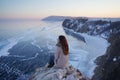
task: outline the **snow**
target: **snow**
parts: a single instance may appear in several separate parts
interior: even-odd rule
[[[118,59],[114,58],[113,57],[113,61],[116,61]]]

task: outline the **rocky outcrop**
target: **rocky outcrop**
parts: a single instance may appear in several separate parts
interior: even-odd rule
[[[71,30],[70,30],[66,28],[64,28],[65,33],[74,37],[78,39],[79,40],[84,41],[82,42],[86,42],[84,37],[82,35],[78,34],[77,34]]]
[[[50,68],[38,68],[31,78],[28,80],[87,80],[89,79],[85,78],[79,70],[72,67],[72,66],[68,66],[70,67],[64,69]]]

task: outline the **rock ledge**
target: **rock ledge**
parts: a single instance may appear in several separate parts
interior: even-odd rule
[[[72,67],[73,66],[68,66],[70,67],[64,69],[52,68],[44,68],[46,67],[36,69],[36,71],[35,72],[29,80],[87,80],[89,79],[85,78],[79,70]]]

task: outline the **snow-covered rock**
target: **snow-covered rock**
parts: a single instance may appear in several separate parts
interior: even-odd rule
[[[52,67],[54,68],[40,68],[36,69],[35,73],[34,73],[30,79],[31,80],[87,80],[89,79],[85,78],[79,70],[74,68],[71,66],[68,67],[64,69],[60,69]]]

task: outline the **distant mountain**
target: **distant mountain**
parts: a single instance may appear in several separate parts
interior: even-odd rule
[[[41,20],[46,21],[64,21],[66,18],[69,19],[73,17],[65,16],[49,16]]]
[[[86,17],[78,17],[66,16],[49,16],[44,18],[41,20],[46,21],[64,21],[66,19],[71,19],[76,18],[74,19],[84,18],[88,18]]]

